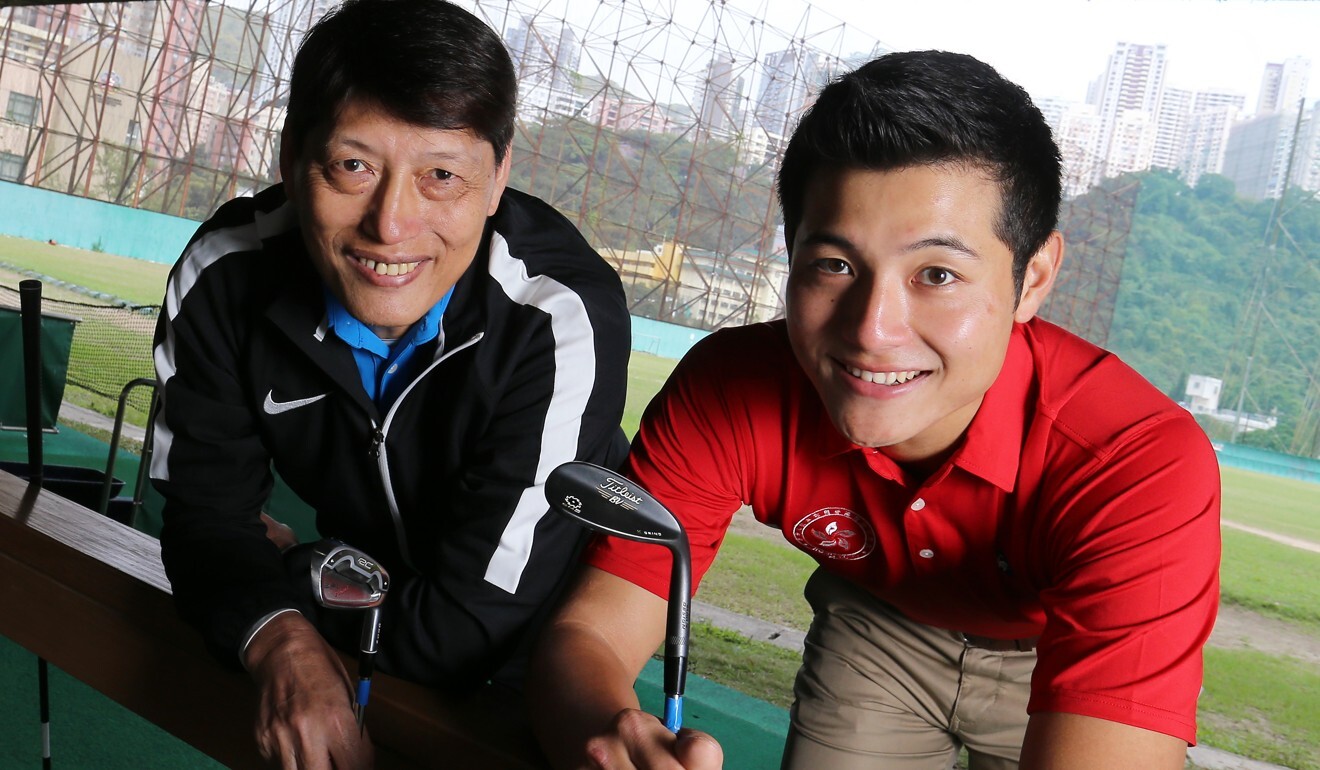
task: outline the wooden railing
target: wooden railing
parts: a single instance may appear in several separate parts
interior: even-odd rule
[[[197,634],[178,619],[171,602],[156,540],[0,471],[0,633],[227,766],[235,768],[262,767],[252,735],[256,691],[246,675],[222,668],[204,649]],[[523,718],[521,706],[487,693],[461,702],[414,684],[378,673],[374,681],[367,725],[376,747],[377,767],[540,768],[544,764]],[[350,672],[355,664],[349,655],[343,655]]]

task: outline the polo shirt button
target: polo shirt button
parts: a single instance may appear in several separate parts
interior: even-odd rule
[[[925,559],[929,559],[933,558],[935,554],[933,550],[927,548],[919,551],[919,556]]]
[[[918,498],[911,503],[911,509],[915,511],[919,511],[923,510],[926,505],[926,503],[923,498]]]

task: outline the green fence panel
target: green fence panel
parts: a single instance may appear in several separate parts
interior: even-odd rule
[[[1271,451],[1254,447],[1215,442],[1214,446],[1221,466],[1225,466],[1317,483],[1320,483],[1320,459],[1310,458]]]
[[[200,224],[187,219],[8,182],[0,182],[0,233],[44,242],[51,240],[67,245],[166,264],[173,264]]]
[[[78,318],[43,312],[41,326],[42,378],[40,395],[41,405],[41,430],[54,431],[64,391],[74,330]],[[17,309],[0,307],[0,370],[11,374],[0,379],[0,429],[27,429],[26,404],[21,314]]]

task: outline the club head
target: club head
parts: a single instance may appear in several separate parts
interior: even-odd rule
[[[690,631],[691,575],[691,557],[687,535],[673,514],[640,486],[614,471],[582,461],[574,461],[558,466],[548,477],[545,486],[546,497],[553,509],[596,531],[634,541],[658,544],[670,549],[672,556],[666,626],[664,678],[666,726],[675,731],[681,728],[682,712],[681,705],[685,682]]]
[[[672,546],[686,539],[683,529],[672,513],[644,490],[616,472],[587,462],[575,461],[558,466],[548,477],[545,486],[546,499],[558,511],[597,531],[631,540]]]
[[[363,551],[333,540],[324,540],[314,544],[310,568],[314,597],[322,607],[342,609],[368,609],[379,606],[384,602],[389,586],[388,572]]]

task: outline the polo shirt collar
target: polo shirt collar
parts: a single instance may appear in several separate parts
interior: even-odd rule
[[[1001,371],[984,398],[965,434],[963,442],[952,458],[952,463],[1008,492],[1014,491],[1028,416],[1027,402],[1031,394],[1034,377],[1033,359],[1021,324],[1015,322]]]
[[[1022,325],[1015,323],[1010,338],[1004,364],[964,435],[962,443],[949,462],[1008,492],[1014,491],[1027,419],[1027,401],[1032,389],[1034,366]],[[814,387],[808,382],[807,387],[814,396],[818,415],[819,450],[822,457],[831,458],[853,450],[870,455],[870,450],[852,443],[837,430]],[[897,464],[870,462],[872,468],[897,481],[903,477]],[[947,469],[932,473],[932,479],[945,476]],[[894,465],[893,474],[883,472],[884,466]]]
[[[352,347],[370,352],[383,359],[390,358],[392,348],[375,334],[367,325],[356,319],[328,288],[323,287],[326,313],[326,327]],[[397,344],[415,346],[425,344],[438,336],[443,315],[454,293],[454,286],[424,315],[410,327]]]

